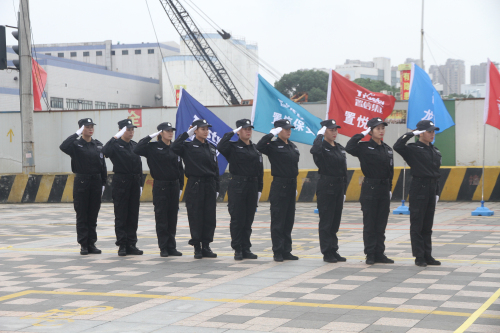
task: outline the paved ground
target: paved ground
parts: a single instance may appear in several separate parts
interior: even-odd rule
[[[189,230],[184,206],[179,212],[178,249],[184,252],[184,257],[161,258],[157,247],[152,203],[144,203],[141,208],[138,246],[146,252],[144,256],[117,257],[114,241],[113,212],[111,204],[103,204],[98,223],[99,246],[104,252],[100,255],[80,256],[76,241],[73,210],[71,204],[42,204],[0,205],[0,331],[35,332],[321,332],[407,332],[415,333],[468,332],[500,332],[500,218],[496,217],[471,217],[470,212],[478,205],[469,203],[439,203],[434,231],[434,256],[443,262],[443,266],[422,268],[414,265],[409,242],[409,222],[407,217],[391,215],[387,231],[387,255],[396,260],[396,264],[366,266],[363,259],[361,212],[358,203],[346,203],[339,237],[341,241],[340,253],[348,258],[347,263],[325,264],[319,251],[317,229],[318,216],[312,212],[316,204],[298,203],[294,233],[294,253],[301,257],[297,262],[276,263],[272,261],[269,227],[269,205],[262,204],[257,214],[252,242],[259,259],[234,262],[230,248],[229,221],[226,205],[221,203],[218,208],[218,227],[212,249],[220,255],[217,259],[193,260],[192,247],[187,245]],[[487,205],[500,214],[500,203]]]

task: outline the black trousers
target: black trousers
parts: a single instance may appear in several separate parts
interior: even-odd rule
[[[231,217],[230,223],[231,243],[231,247],[236,250],[249,250],[251,246],[250,238],[252,231],[252,226],[257,205],[258,189],[257,178],[239,177],[233,176],[233,179],[230,181],[228,189],[228,210]]]
[[[115,221],[115,232],[117,240],[115,244],[118,246],[123,245],[135,245],[137,242],[137,235],[140,199],[141,175],[114,174],[112,183],[113,187],[112,192],[112,197],[114,205]]]
[[[185,199],[191,236],[188,244],[193,245],[201,243],[206,244],[213,242],[213,238],[216,226],[216,195],[217,195],[215,179],[211,177],[204,178],[190,177],[188,179],[185,191]]]
[[[153,201],[156,225],[156,230],[158,241],[159,249],[176,249],[176,244],[175,236],[176,234],[177,221],[179,206],[179,194],[180,188],[179,181],[164,181],[154,180],[153,187]]]
[[[365,178],[362,186],[360,198],[361,208],[363,212],[363,230],[364,250],[365,254],[383,254],[385,250],[385,230],[387,225],[390,208],[390,189],[388,180],[370,179]]]
[[[410,236],[413,256],[420,257],[431,256],[432,248],[431,240],[433,223],[436,204],[436,192],[437,180],[430,178],[413,178],[410,186],[409,197],[410,223]]]
[[[272,182],[269,196],[270,200],[271,220],[271,229],[272,249],[274,253],[290,253],[292,250],[292,242],[291,233],[293,228],[295,215],[296,191],[296,178],[284,178],[274,177]]]
[[[74,179],[73,192],[73,201],[76,214],[76,222],[77,240],[80,245],[85,246],[96,244],[97,238],[96,228],[97,224],[97,219],[101,204],[102,185],[101,174],[95,175],[76,175]]]
[[[318,231],[319,235],[320,247],[322,254],[327,254],[332,252],[336,252],[339,248],[338,243],[337,233],[339,229],[342,214],[344,199],[344,195],[345,191],[343,178],[339,177],[326,178],[322,176],[317,185],[317,205],[319,213],[319,226]]]

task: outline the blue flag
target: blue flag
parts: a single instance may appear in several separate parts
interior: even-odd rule
[[[311,114],[301,106],[295,103],[281,93],[265,80],[261,75],[257,74],[252,114],[252,122],[256,131],[267,133],[274,127],[273,123],[278,120],[283,119],[287,119],[295,126],[292,130],[290,139],[295,142],[299,142],[312,145],[317,133],[321,127],[320,123],[321,119]]]
[[[440,95],[434,87],[430,78],[426,72],[418,66],[412,63],[410,91],[407,116],[407,127],[411,129],[415,129],[418,122],[422,120],[429,120],[434,122],[435,126],[441,129],[435,134],[442,132],[455,124],[452,118],[446,108]]]
[[[185,90],[181,88],[181,95],[176,116],[176,138],[186,131],[191,126],[192,122],[198,119],[205,119],[213,127],[209,127],[209,134],[206,140],[216,146],[217,146],[223,135],[233,129],[230,127],[190,95]],[[219,169],[219,176],[224,173],[228,163],[224,156],[217,151],[217,157]],[[194,135],[187,140],[191,141],[194,137]],[[238,139],[236,133],[234,139]]]

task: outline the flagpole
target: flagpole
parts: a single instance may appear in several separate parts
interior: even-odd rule
[[[404,161],[403,176],[403,184],[402,189],[403,187],[402,200],[402,205],[396,208],[393,212],[393,214],[400,215],[408,215],[410,214],[409,209],[406,205],[405,207],[405,193],[406,173],[406,161]],[[398,138],[400,137],[399,134],[399,126],[398,129]],[[406,123],[407,125],[407,120]]]
[[[483,206],[484,204],[484,187],[485,169],[485,140],[486,134],[485,136],[486,128],[486,124],[484,124],[483,127],[483,153],[482,178],[482,197],[481,202]]]

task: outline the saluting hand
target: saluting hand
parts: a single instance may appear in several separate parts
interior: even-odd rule
[[[272,135],[277,135],[282,131],[282,127],[278,127],[276,128],[272,128],[270,131],[270,133],[274,134]]]
[[[317,133],[317,135],[324,135],[326,130],[326,126],[323,126]]]
[[[82,133],[85,127],[85,125],[82,125],[81,128],[79,128],[76,132],[76,133],[79,137]]]
[[[125,132],[127,129],[126,125],[125,127],[122,128],[114,137],[117,139],[121,138],[121,137]]]
[[[187,133],[191,138],[192,134],[193,136],[195,131],[197,128],[197,124],[196,126],[192,127],[194,126],[190,126],[187,132]]]
[[[162,131],[161,130],[157,132],[150,135],[149,135],[152,140],[153,138],[158,136]]]
[[[235,134],[239,132],[242,128],[242,126],[238,127],[238,128],[233,130],[234,135]]]
[[[368,135],[368,134],[371,130],[371,128],[368,128],[368,129],[362,132],[361,134],[365,135],[364,136]]]
[[[425,132],[425,130],[416,130],[412,132],[414,135],[419,135]]]

